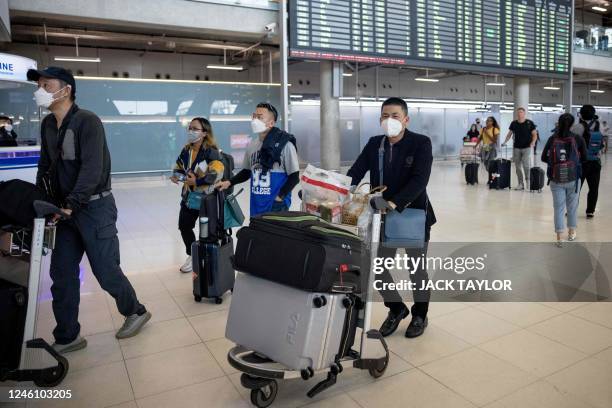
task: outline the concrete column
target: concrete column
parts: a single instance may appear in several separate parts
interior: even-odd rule
[[[320,138],[321,160],[321,167],[328,170],[340,171],[340,125],[339,98],[333,96],[333,62],[329,61],[320,61]]]
[[[281,115],[282,121],[282,129],[289,132],[289,109],[288,66],[288,24],[287,6],[286,1],[281,1],[279,8],[280,8],[279,12],[280,42],[280,93],[282,109]],[[272,54],[270,53],[270,82],[272,82]]]
[[[573,95],[573,58],[574,42],[570,39],[569,46],[569,77],[565,84],[564,91],[564,99],[563,103],[565,106],[565,113],[572,113]],[[574,14],[572,11],[572,15],[570,18],[570,33],[575,33],[575,21]],[[571,10],[575,10],[575,0],[572,0],[571,3],[572,3]]]
[[[514,77],[514,100],[515,118],[516,116],[516,111],[519,107],[523,107],[528,113],[529,107],[529,78],[525,77]]]

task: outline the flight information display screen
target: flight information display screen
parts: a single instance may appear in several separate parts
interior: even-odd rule
[[[569,74],[572,8],[571,0],[312,0],[290,0],[290,57],[307,59],[323,59],[372,63],[406,65],[513,74],[529,73],[548,77],[567,78]]]

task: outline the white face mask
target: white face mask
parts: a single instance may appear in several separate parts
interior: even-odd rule
[[[399,120],[391,118],[389,118],[384,120],[381,124],[382,130],[383,128],[384,134],[388,137],[394,137],[399,135],[402,130],[402,124]]]
[[[253,133],[261,133],[266,131],[267,130],[267,126],[266,125],[262,120],[256,118],[251,121],[251,128]]]
[[[13,126],[12,125],[7,123],[7,124],[4,125],[4,128],[7,132],[11,132],[13,130]]]
[[[197,131],[188,131],[187,133],[188,141],[191,145],[201,139],[202,135],[201,136],[201,132]]]
[[[66,88],[63,88],[58,91],[54,93],[48,92],[41,87],[35,93],[34,91],[34,96],[37,106],[45,108],[49,108],[54,101],[55,103],[54,95],[60,92]],[[60,99],[62,98],[57,98]]]

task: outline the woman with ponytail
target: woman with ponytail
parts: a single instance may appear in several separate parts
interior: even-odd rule
[[[178,225],[186,250],[187,258],[184,264],[180,267],[180,271],[184,273],[192,272],[191,246],[195,239],[194,229],[200,210],[188,207],[188,200],[190,193],[205,193],[217,182],[221,180],[224,172],[224,168],[210,122],[206,118],[196,117],[190,122],[187,133],[187,143],[182,150],[177,159],[170,180],[176,184],[183,182]]]
[[[555,132],[548,140],[542,153],[542,161],[548,164],[548,179],[553,196],[554,218],[556,237],[556,246],[563,247],[563,236],[565,229],[565,217],[567,213],[568,241],[576,241],[577,215],[577,210],[579,202],[580,182],[582,164],[587,158],[586,144],[582,136],[572,133],[571,129],[575,119],[571,114],[567,113],[560,116]]]

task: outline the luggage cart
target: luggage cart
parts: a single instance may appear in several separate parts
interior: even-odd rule
[[[59,354],[43,338],[35,338],[39,290],[41,285],[41,272],[45,257],[49,257],[55,243],[55,225],[48,223],[46,218],[53,215],[66,216],[56,207],[46,202],[34,201],[34,207],[37,215],[32,229],[19,228],[13,227],[3,228],[5,239],[5,247],[0,261],[12,267],[1,269],[0,278],[7,281],[25,280],[27,274],[26,289],[15,294],[14,300],[19,307],[26,307],[25,321],[19,354],[15,359],[17,363],[14,367],[0,367],[0,381],[33,381],[38,387],[54,387],[60,384],[67,374],[69,366],[67,359]],[[31,235],[31,242],[28,246],[26,238]],[[13,272],[10,277],[9,272]]]
[[[241,380],[242,386],[251,390],[250,398],[253,405],[260,408],[268,407],[274,402],[278,391],[278,380],[302,379],[308,380],[318,373],[327,373],[327,378],[315,385],[306,395],[311,398],[335,384],[338,376],[343,370],[343,364],[351,364],[355,368],[367,370],[372,377],[378,378],[385,374],[389,361],[389,349],[384,339],[378,330],[371,329],[372,297],[374,274],[371,273],[375,257],[377,256],[381,230],[381,213],[374,213],[372,219],[371,242],[367,243],[370,256],[370,267],[367,273],[367,286],[359,296],[364,307],[360,311],[357,327],[362,328],[360,350],[356,351],[351,349],[347,356],[324,369],[317,371],[310,369],[296,370],[290,369],[263,356],[254,351],[238,345],[229,350],[227,358],[230,365],[242,373]]]

